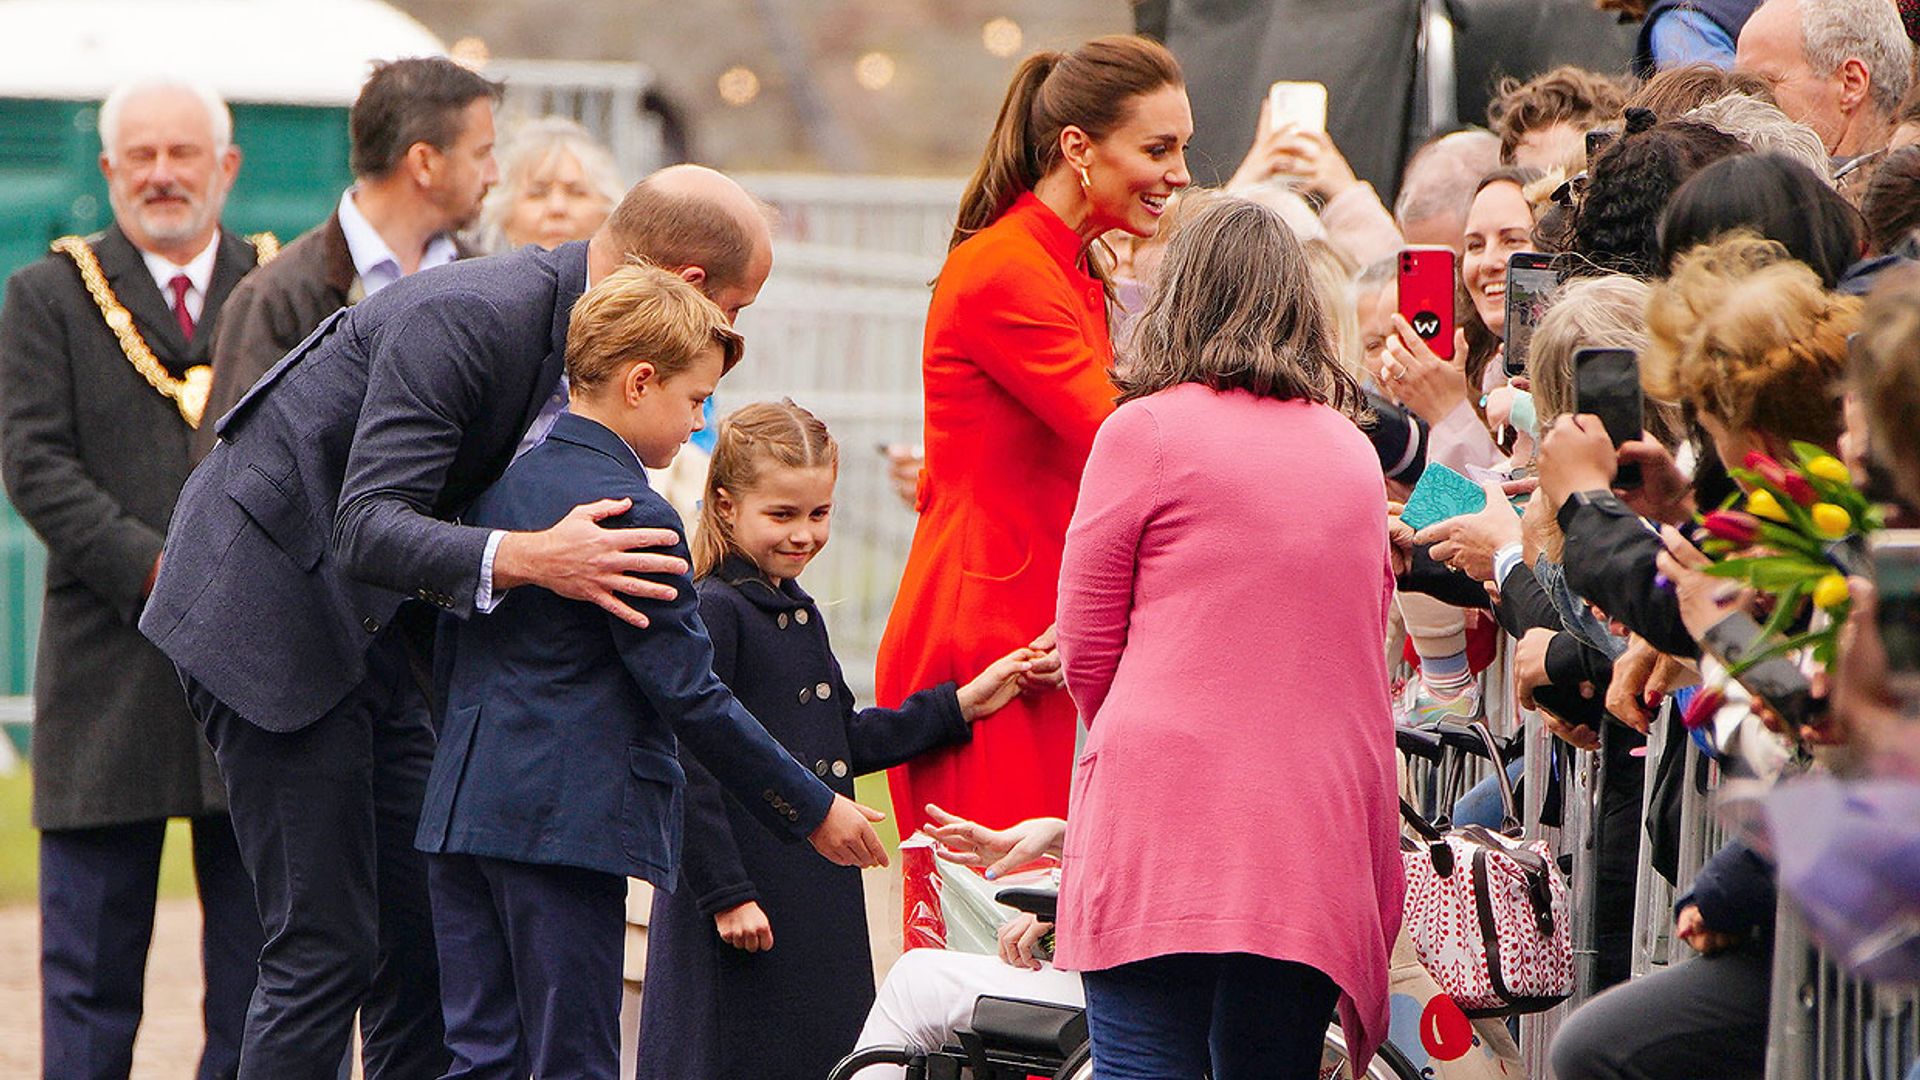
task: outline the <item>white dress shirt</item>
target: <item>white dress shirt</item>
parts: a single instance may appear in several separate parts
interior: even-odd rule
[[[342,196],[338,209],[338,216],[351,258],[366,295],[370,296],[404,276],[401,264],[385,240],[359,210],[354,200],[355,189],[349,188]],[[454,262],[457,257],[457,247],[451,236],[443,233],[432,238],[423,250],[418,269],[424,270]]]
[[[191,284],[185,296],[185,303],[188,313],[196,324],[200,321],[212,275],[221,233],[217,228],[206,247],[184,265],[176,264],[166,257],[141,249],[142,258],[169,310],[174,308],[174,297],[170,282],[178,275],[185,274]]]

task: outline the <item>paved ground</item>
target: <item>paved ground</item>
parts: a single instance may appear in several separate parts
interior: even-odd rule
[[[163,900],[157,910],[153,950],[149,961],[145,1017],[136,1046],[132,1080],[179,1080],[191,1077],[200,1052],[200,966],[197,947],[201,919],[194,899]],[[31,1077],[40,1074],[37,943],[37,912],[31,905],[0,908],[0,1077]],[[877,970],[883,972],[899,954],[899,880],[896,860],[893,870],[868,872],[868,908]]]

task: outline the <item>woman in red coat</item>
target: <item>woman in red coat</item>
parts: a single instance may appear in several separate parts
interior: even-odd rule
[[[1190,181],[1183,157],[1193,125],[1180,68],[1166,48],[1140,37],[1097,38],[1071,53],[1045,52],[1026,59],[1013,79],[983,159],[963,197],[948,257],[934,289],[924,341],[925,462],[916,499],[921,518],[877,661],[877,697],[890,707],[924,686],[965,678],[1023,643],[1049,649],[1064,534],[1095,432],[1113,407],[1106,274],[1091,245],[1111,229],[1150,237],[1171,196]],[[1066,814],[1076,710],[1059,686],[1057,657],[1049,656],[1028,693],[976,730],[970,744],[927,754],[892,772],[892,795],[902,834],[920,827],[928,801],[987,824]]]

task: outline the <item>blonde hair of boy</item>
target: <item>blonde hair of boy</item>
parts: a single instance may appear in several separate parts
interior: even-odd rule
[[[650,263],[635,260],[588,289],[573,306],[567,336],[565,366],[570,387],[590,392],[621,373],[628,365],[643,361],[651,364],[662,381],[691,367],[708,350],[717,347],[722,351],[723,374],[737,364],[743,352],[743,339],[733,331],[721,309],[684,278]]]
[[[762,402],[743,406],[720,421],[702,499],[698,527],[690,544],[695,580],[711,574],[730,552],[736,551],[729,525],[719,510],[722,488],[736,501],[753,488],[768,467],[809,469],[826,467],[838,470],[838,447],[823,421],[788,398],[778,403]]]
[[[1642,355],[1642,384],[1650,396],[1685,402],[1733,430],[1744,429],[1831,447],[1841,433],[1840,384],[1848,362],[1848,336],[1860,326],[1860,300],[1826,291],[1815,272],[1791,258],[1782,245],[1747,232],[1737,232],[1681,256],[1668,280],[1654,287],[1647,306],[1648,348]]]

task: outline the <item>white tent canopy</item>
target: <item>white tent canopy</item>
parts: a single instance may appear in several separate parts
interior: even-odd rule
[[[440,41],[418,21],[379,0],[0,0],[0,97],[102,100],[117,83],[140,74],[174,74],[203,79],[231,102],[346,106],[356,98],[373,60],[446,53]]]

